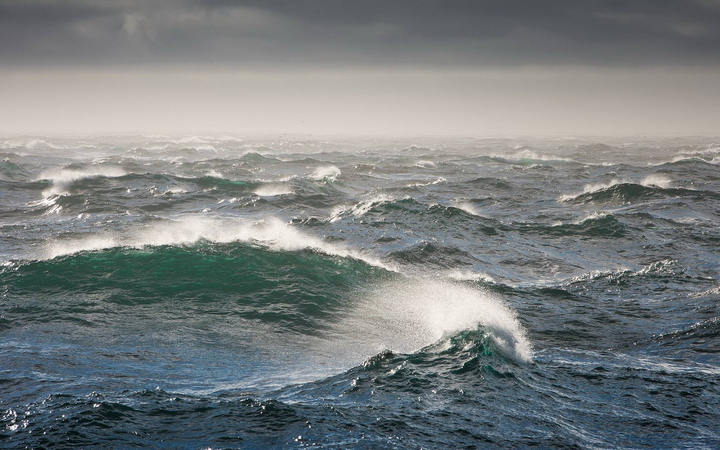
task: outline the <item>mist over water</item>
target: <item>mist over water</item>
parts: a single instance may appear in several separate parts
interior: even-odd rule
[[[714,448],[720,446],[720,314],[720,251],[720,140],[708,138],[337,138],[209,136],[20,136],[0,138],[0,448],[295,448],[308,446],[370,448],[548,448]]]

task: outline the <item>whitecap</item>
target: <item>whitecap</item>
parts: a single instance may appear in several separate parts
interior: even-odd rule
[[[559,197],[558,201],[563,202],[573,200],[582,195],[593,193],[610,188],[624,182],[617,179],[615,179],[608,183],[594,183],[585,185],[582,192],[574,194],[566,194]]]
[[[669,177],[659,174],[653,174],[644,178],[640,183],[642,185],[648,187],[653,187],[668,188],[672,181]]]
[[[341,175],[341,171],[338,167],[331,165],[326,166],[322,166],[318,168],[309,176],[311,179],[319,181],[326,180],[333,182]]]
[[[352,314],[340,324],[342,328],[339,339],[354,341],[356,350],[364,350],[369,356],[383,349],[389,349],[395,352],[412,353],[464,331],[483,327],[496,349],[505,356],[518,362],[525,363],[532,361],[532,346],[514,312],[497,297],[483,290],[460,283],[437,279],[423,278],[408,278],[379,284],[370,288],[368,292],[361,294],[356,307]]]
[[[294,191],[288,186],[281,184],[268,184],[259,187],[253,192],[257,195],[266,197],[286,195],[294,193]]]
[[[114,166],[92,166],[80,169],[69,169],[67,168],[47,170],[40,175],[40,179],[46,179],[51,181],[52,186],[43,192],[43,196],[47,197],[65,192],[73,183],[79,180],[96,177],[119,177],[127,174],[122,168]]]

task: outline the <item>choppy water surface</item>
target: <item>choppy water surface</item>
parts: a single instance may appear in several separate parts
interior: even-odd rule
[[[70,138],[19,137],[0,140],[0,448],[250,448],[254,447],[417,448],[557,447],[562,448],[720,448],[720,165],[720,143],[706,139],[346,139],[237,139],[226,137],[107,136]]]

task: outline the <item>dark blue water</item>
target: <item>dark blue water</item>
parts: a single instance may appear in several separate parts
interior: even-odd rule
[[[319,139],[135,136],[31,137],[0,138],[0,447],[5,448],[369,448],[720,448],[720,144],[709,138],[545,139]]]

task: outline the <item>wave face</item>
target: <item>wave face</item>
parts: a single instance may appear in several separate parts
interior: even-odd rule
[[[720,180],[717,169],[720,147],[711,139],[612,140],[546,139],[287,140],[217,136],[25,137],[0,139],[0,447],[5,448],[551,448],[720,448],[720,318],[717,307],[720,296]]]

